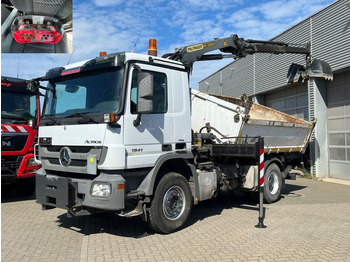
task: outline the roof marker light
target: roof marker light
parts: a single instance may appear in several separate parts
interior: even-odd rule
[[[74,69],[70,69],[64,70],[62,71],[61,76],[67,75],[71,74],[78,73],[81,71],[81,68],[72,68]]]

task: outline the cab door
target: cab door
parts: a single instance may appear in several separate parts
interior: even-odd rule
[[[160,156],[166,153],[174,151],[173,130],[172,107],[169,97],[169,92],[170,74],[169,69],[139,63],[142,72],[150,73],[153,77],[153,88],[154,88],[152,100],[153,104],[153,112],[141,115],[140,125],[134,126],[134,121],[138,117],[137,108],[137,78],[138,70],[131,66],[128,79],[127,97],[126,97],[124,121],[124,143],[126,150],[126,168],[152,167]]]

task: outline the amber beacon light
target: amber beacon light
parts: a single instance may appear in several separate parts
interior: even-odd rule
[[[149,39],[149,42],[148,55],[157,56],[157,40],[155,39]]]

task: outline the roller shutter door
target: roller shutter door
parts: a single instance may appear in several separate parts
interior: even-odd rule
[[[281,90],[267,94],[265,95],[266,105],[267,106],[288,114],[309,121],[308,110],[307,84],[305,82],[304,84],[295,86],[289,86]]]
[[[347,180],[350,180],[350,71],[336,74],[333,81],[327,83],[327,102],[328,132],[329,160],[329,177]]]

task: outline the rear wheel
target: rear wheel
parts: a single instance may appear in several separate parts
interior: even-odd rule
[[[192,196],[190,186],[186,178],[180,174],[171,172],[165,175],[160,181],[156,189],[149,211],[149,215],[148,224],[151,229],[161,233],[170,233],[179,230],[184,225],[188,218],[192,207]]]
[[[277,164],[273,163],[268,166],[268,167],[265,172],[264,177],[264,198],[265,202],[270,203],[276,202],[280,197],[281,192],[282,188],[282,178],[281,171]]]

